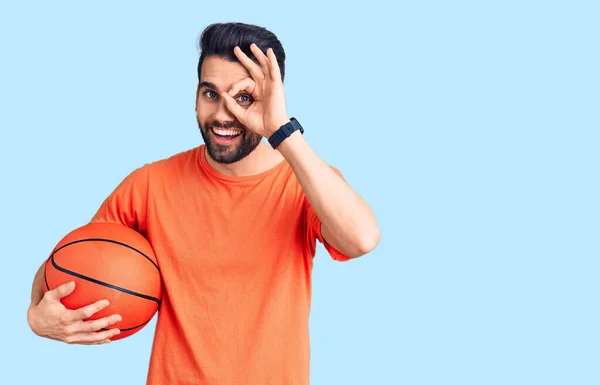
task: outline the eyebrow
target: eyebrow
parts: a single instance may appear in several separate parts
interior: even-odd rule
[[[205,81],[202,81],[199,85],[200,88],[206,87],[207,88],[215,90],[218,90],[218,86],[217,88],[213,83]]]

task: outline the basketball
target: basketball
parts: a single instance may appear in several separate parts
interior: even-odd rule
[[[86,320],[94,320],[114,314],[121,314],[123,320],[109,327],[120,329],[121,333],[111,338],[111,340],[123,339],[141,330],[152,318],[161,304],[162,282],[160,272],[154,252],[148,240],[134,230],[123,225],[111,223],[89,223],[72,231],[59,241],[46,262],[44,276],[44,293],[70,281],[74,281],[76,285],[72,293],[60,300],[67,309],[74,310],[104,299],[110,301],[109,305]]]

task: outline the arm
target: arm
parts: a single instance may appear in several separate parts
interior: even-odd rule
[[[42,299],[44,294],[43,289],[43,278],[45,261],[37,271],[34,277],[33,284],[32,282],[31,302],[30,307],[39,304]]]
[[[373,214],[365,202],[328,166],[315,154],[301,135],[297,132],[282,142],[278,149],[292,167],[311,206],[322,223],[321,233],[330,245],[351,258],[360,256],[372,250],[379,241],[380,233]],[[238,47],[234,48],[234,53],[239,60],[249,71],[251,78],[245,78],[233,85],[230,91],[221,93],[227,107],[238,120],[249,129],[267,138],[289,120],[285,105],[285,98],[280,68],[272,48],[268,48],[265,54],[256,44],[251,44],[250,49],[260,64],[255,63]],[[253,99],[253,104],[246,108],[237,104],[233,97],[242,91],[250,93]]]
[[[45,261],[37,271],[33,280],[30,304],[27,311],[27,319],[29,327],[36,335],[47,338],[72,344],[102,344],[110,342],[110,338],[119,333],[119,329],[99,330],[108,327],[120,321],[121,317],[117,314],[92,321],[84,321],[84,320],[106,307],[109,303],[102,300],[76,310],[70,310],[65,307],[60,300],[73,292],[75,288],[74,283],[66,283],[54,289],[43,293],[43,280],[45,265]]]
[[[120,333],[118,329],[109,327],[121,321],[120,315],[116,314],[93,320],[86,320],[109,305],[108,301],[101,300],[78,309],[68,309],[62,304],[61,299],[71,294],[76,288],[75,282],[64,284],[44,293],[44,274],[46,260],[37,271],[33,280],[30,305],[27,312],[27,318],[30,328],[36,335],[73,344],[98,344],[110,342],[110,338]],[[147,184],[147,168],[142,167],[129,174],[106,199],[91,221],[111,221],[137,228],[144,225]]]
[[[277,148],[291,166],[309,202],[322,223],[322,231],[323,237],[328,243],[339,251],[351,258],[356,258],[372,251],[380,240],[380,231],[373,213],[365,201],[329,166],[312,150],[300,132],[296,132],[282,142]]]

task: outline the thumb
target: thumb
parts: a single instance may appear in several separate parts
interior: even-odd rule
[[[51,290],[47,293],[50,299],[58,301],[59,300],[67,296],[73,292],[75,287],[75,283],[72,281],[67,283],[66,283],[55,288],[55,289]]]

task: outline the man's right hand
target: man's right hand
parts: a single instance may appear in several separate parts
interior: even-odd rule
[[[121,316],[116,314],[95,320],[83,321],[109,305],[108,300],[101,300],[76,310],[68,310],[59,300],[72,293],[75,288],[75,282],[69,282],[45,293],[41,301],[37,304],[32,304],[29,308],[27,314],[29,326],[36,335],[72,344],[83,344],[92,345],[110,342],[110,338],[120,333],[119,329],[100,330],[121,321]]]

